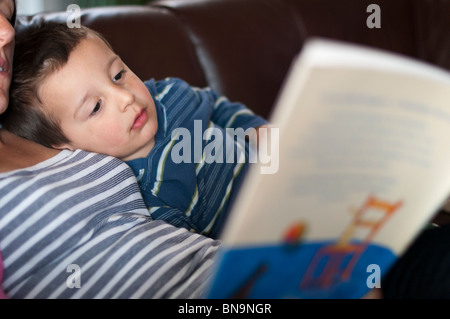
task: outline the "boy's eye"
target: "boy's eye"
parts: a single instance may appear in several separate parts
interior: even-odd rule
[[[100,111],[101,106],[101,102],[99,100],[93,109],[90,115],[91,116],[95,115],[96,114]]]
[[[126,71],[122,70],[113,78],[114,83],[115,82],[119,81],[122,77],[124,72]]]

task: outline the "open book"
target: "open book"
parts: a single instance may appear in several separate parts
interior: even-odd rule
[[[300,55],[294,62],[287,78],[271,119],[274,128],[279,128],[279,170],[272,174],[261,174],[260,164],[254,164],[234,206],[222,237],[223,248],[209,296],[215,298],[361,298],[372,288],[379,287],[380,279],[427,224],[447,198],[450,190],[450,75],[445,71],[412,59],[373,49],[315,38],[306,43]]]

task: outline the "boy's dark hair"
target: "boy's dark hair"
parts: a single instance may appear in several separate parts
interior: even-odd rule
[[[48,147],[52,147],[70,142],[63,133],[56,118],[44,111],[38,92],[40,86],[47,77],[57,71],[68,62],[70,54],[81,41],[87,37],[89,33],[94,34],[104,41],[110,47],[108,43],[101,35],[86,27],[74,28],[69,28],[66,24],[54,22],[44,22],[39,25],[29,27],[17,35],[13,66],[13,73],[10,91],[10,102],[8,108],[1,119],[3,127],[17,135]]]

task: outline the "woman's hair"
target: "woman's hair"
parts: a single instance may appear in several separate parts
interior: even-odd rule
[[[64,135],[56,118],[44,110],[39,94],[39,87],[47,77],[62,68],[68,61],[70,55],[77,45],[90,34],[96,35],[110,47],[107,41],[98,33],[86,27],[70,28],[65,23],[49,22],[44,22],[39,25],[28,27],[17,35],[13,67],[13,73],[10,91],[10,100],[9,107],[1,118],[3,127],[9,131],[17,135],[48,147],[70,143],[66,136]]]

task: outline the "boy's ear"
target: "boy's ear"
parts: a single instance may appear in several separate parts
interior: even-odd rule
[[[68,144],[61,144],[57,145],[52,145],[52,148],[60,150],[66,150],[64,149],[68,150],[73,151],[77,148],[74,148],[72,145]]]

